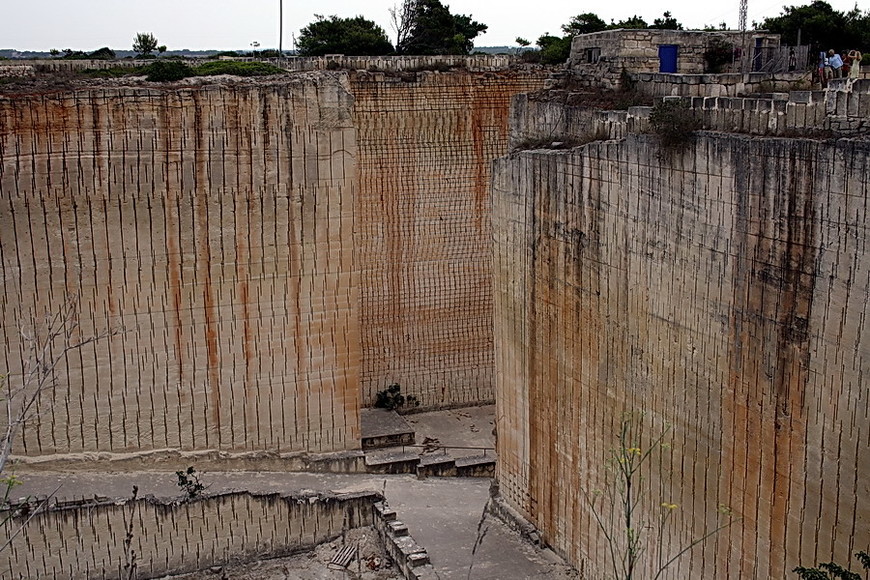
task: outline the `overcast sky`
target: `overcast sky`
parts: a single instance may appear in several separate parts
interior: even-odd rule
[[[262,48],[277,47],[279,0],[4,0],[0,12],[0,49],[37,50],[59,49],[92,50],[104,46],[116,49],[130,49],[136,32],[151,32],[170,49],[246,49],[256,40]],[[739,0],[714,1],[692,0],[623,0],[619,2],[585,2],[559,0],[441,0],[455,13],[467,14],[489,26],[489,31],[475,40],[478,46],[513,45],[515,37],[522,36],[533,42],[544,33],[560,34],[560,26],[578,13],[595,12],[606,21],[638,15],[650,22],[668,9],[687,29],[726,22],[731,29],[737,26]],[[390,28],[388,8],[401,0],[284,0],[284,49],[292,48],[292,37],[318,14],[348,17],[362,15],[380,24],[394,42],[394,31]],[[784,4],[806,4],[811,0],[749,0],[749,22],[780,14]],[[848,10],[855,6],[855,0],[828,0],[837,10]],[[862,10],[868,9],[868,0],[857,3]]]

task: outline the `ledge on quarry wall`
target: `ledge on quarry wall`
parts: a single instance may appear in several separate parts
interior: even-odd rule
[[[680,102],[696,117],[704,130],[765,136],[820,137],[856,136],[870,132],[870,79],[840,79],[831,82],[827,90],[776,92],[747,97],[705,96],[668,96],[661,99]],[[553,142],[578,145],[596,140],[621,139],[630,134],[648,132],[651,107],[641,106],[615,111],[600,110],[583,105],[581,92],[574,100],[571,93],[561,91],[557,98],[543,98],[539,95],[517,95],[512,102],[510,149],[552,148],[547,145]],[[549,91],[549,95],[556,95],[557,91]],[[570,105],[565,102],[580,103]]]
[[[472,72],[482,72],[503,70],[519,66],[526,68],[545,68],[537,65],[521,64],[516,55],[448,55],[426,56],[361,56],[327,55],[319,57],[292,57],[265,59],[243,58],[221,59],[222,60],[266,62],[293,72],[305,72],[331,70],[361,70],[391,72],[401,72],[405,71],[465,69]],[[4,68],[13,69],[28,67],[33,71],[41,73],[56,72],[73,72],[91,69],[130,68],[152,64],[154,60],[123,59],[119,60],[79,60],[45,59],[41,60],[12,61],[4,62]],[[216,59],[194,59],[196,63],[210,62]]]
[[[23,530],[0,555],[0,576],[9,579],[42,578],[69,579],[117,579],[127,577],[124,567],[129,559],[125,552],[125,540],[129,535],[136,558],[137,577],[154,577],[191,572],[221,565],[289,555],[339,537],[343,531],[375,524],[373,505],[383,498],[377,493],[325,494],[256,494],[248,492],[229,492],[186,502],[158,499],[151,497],[127,500],[80,501],[57,504],[36,514]],[[13,518],[13,526],[3,526],[0,541],[5,542],[24,516]]]

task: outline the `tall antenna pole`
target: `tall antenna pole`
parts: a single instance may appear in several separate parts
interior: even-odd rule
[[[283,0],[279,0],[279,59],[283,56],[282,44],[283,40]],[[741,0],[744,2],[747,0]]]
[[[746,40],[747,18],[748,6],[748,0],[740,0],[739,10],[738,27],[741,33],[742,46],[741,65],[741,72],[746,72],[749,62],[750,62],[749,47]]]

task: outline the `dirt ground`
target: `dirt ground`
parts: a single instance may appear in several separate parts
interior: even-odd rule
[[[392,580],[402,578],[401,574],[392,565],[375,530],[369,526],[348,531],[344,539],[340,539],[319,545],[315,549],[288,557],[256,561],[249,563],[215,567],[188,574],[167,576],[162,580]],[[327,568],[331,560],[346,544],[357,546],[357,554],[346,570],[334,570]]]

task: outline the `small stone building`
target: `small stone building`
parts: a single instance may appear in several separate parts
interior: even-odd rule
[[[660,73],[699,74],[711,72],[741,72],[760,71],[781,66],[783,58],[779,35],[764,32],[714,31],[716,32],[648,29],[617,29],[576,36],[573,41],[568,65],[577,76],[592,76],[616,82],[623,70],[629,73]],[[714,46],[733,48],[733,61],[724,65],[720,70],[712,70],[704,55]]]

